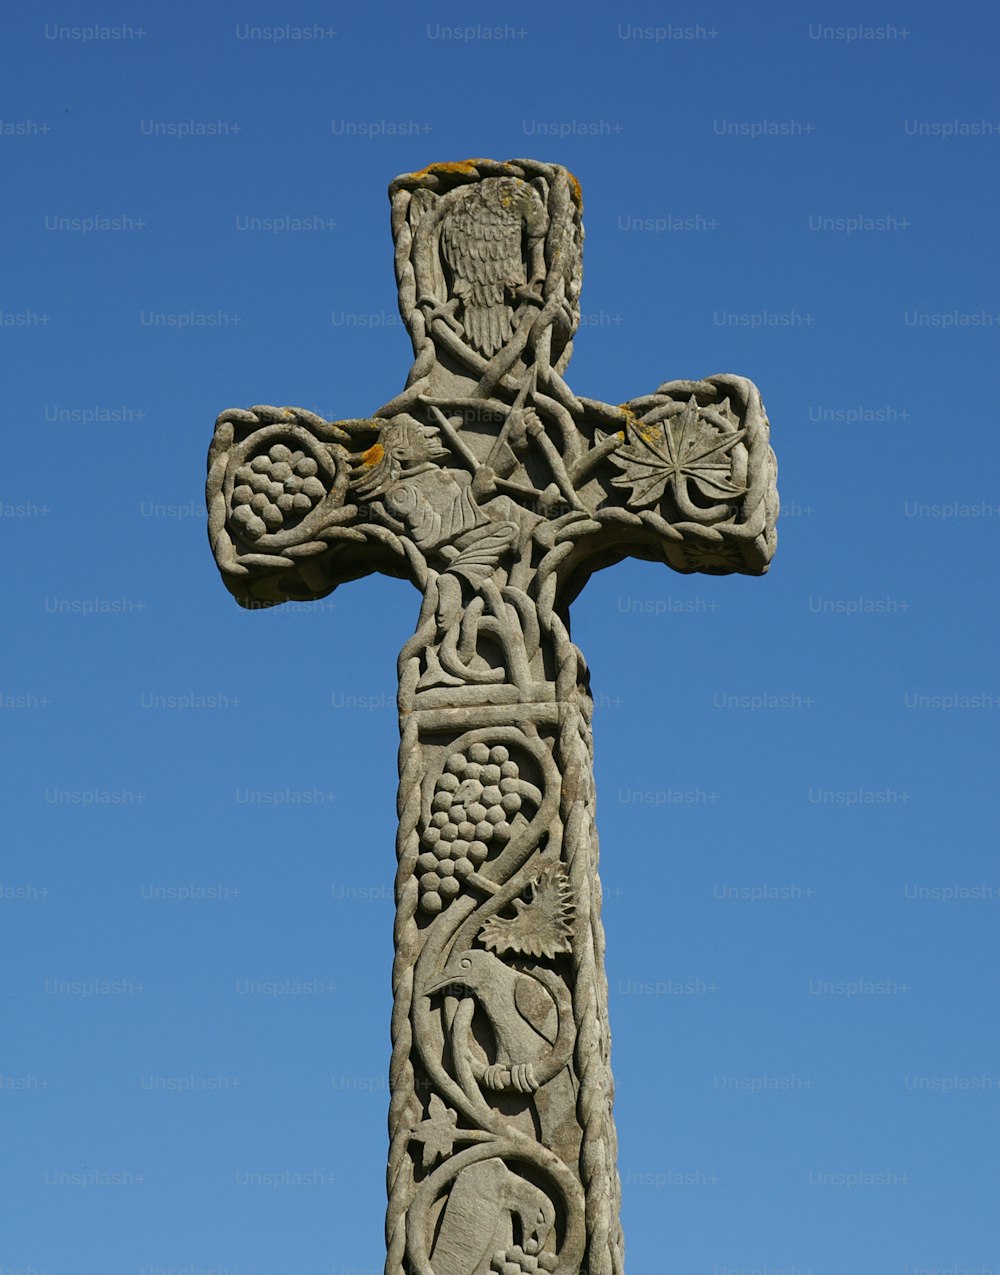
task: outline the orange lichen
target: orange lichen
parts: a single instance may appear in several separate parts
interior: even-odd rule
[[[573,173],[568,172],[572,195],[574,200],[581,212],[583,212],[582,189],[579,181]]]
[[[432,176],[449,172],[467,174],[475,171],[476,165],[483,161],[475,159],[471,159],[463,161],[455,161],[434,163],[407,175],[405,180],[417,180],[425,176]]]
[[[651,426],[637,417],[632,409],[626,404],[618,404],[618,409],[625,415],[627,424],[634,432],[649,442],[658,436],[658,426]],[[619,430],[619,435],[624,437],[624,433]]]
[[[361,455],[361,464],[366,467],[371,467],[379,463],[384,457],[384,449],[381,443],[376,442]]]

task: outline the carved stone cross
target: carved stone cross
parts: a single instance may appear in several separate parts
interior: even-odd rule
[[[404,391],[369,418],[328,422],[303,409],[260,407],[221,413],[209,455],[209,535],[225,584],[244,607],[323,597],[340,584],[375,571],[409,579],[424,595],[418,626],[399,656],[400,746],[386,1275],[618,1275],[623,1269],[592,758],[592,703],[585,660],[570,640],[568,606],[593,571],[631,555],[687,572],[763,574],[775,548],[776,469],[760,394],[748,380],[730,375],[670,382],[619,407],[576,396],[563,380],[580,314],[582,224],[579,184],[566,169],[538,161],[437,163],[390,185],[400,309],[415,356]]]

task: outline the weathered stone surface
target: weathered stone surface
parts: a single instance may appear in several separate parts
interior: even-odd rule
[[[327,422],[301,409],[262,407],[221,413],[209,457],[209,535],[225,584],[244,606],[318,597],[373,570],[410,579],[424,595],[417,631],[399,656],[401,730],[386,1275],[615,1274],[623,1269],[592,770],[591,702],[586,664],[568,635],[568,605],[592,572],[631,554],[689,572],[762,574],[774,553],[777,498],[766,414],[755,386],[736,375],[668,383],[619,407],[576,396],[563,379],[579,319],[582,235],[580,189],[566,169],[530,161],[437,164],[390,185],[400,307],[415,353],[405,390],[369,418]]]

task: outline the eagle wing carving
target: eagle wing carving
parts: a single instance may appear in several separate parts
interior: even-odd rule
[[[527,283],[522,238],[524,219],[535,220],[538,214],[531,204],[540,202],[530,186],[516,178],[490,178],[467,188],[443,222],[440,239],[442,255],[452,275],[451,291],[461,304],[461,318],[467,342],[489,359],[511,338],[514,311],[509,301],[516,288]]]

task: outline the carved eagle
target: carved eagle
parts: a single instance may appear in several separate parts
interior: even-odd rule
[[[461,304],[460,318],[468,344],[490,359],[511,337],[514,309],[510,302],[516,291],[529,283],[525,257],[531,272],[531,283],[537,283],[541,262],[538,250],[547,227],[547,216],[539,195],[529,184],[515,177],[489,178],[465,188],[442,223],[440,239],[442,256],[452,275],[450,292]]]

